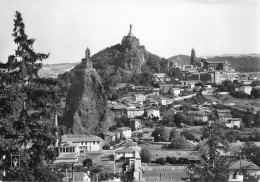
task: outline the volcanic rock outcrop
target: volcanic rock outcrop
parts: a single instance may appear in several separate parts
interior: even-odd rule
[[[88,48],[86,51],[86,58],[82,59],[82,63],[77,66],[71,71],[74,72],[74,77],[67,96],[66,102],[66,106],[63,117],[62,124],[71,129],[74,134],[96,134],[100,132],[107,131],[109,127],[113,125],[113,120],[107,106],[107,99],[99,76],[96,71],[92,67],[92,63],[90,60],[90,53]]]
[[[126,71],[128,71],[134,74],[137,73],[141,73],[142,71],[142,66],[146,64],[149,64],[149,62],[158,62],[162,59],[161,58],[146,51],[145,46],[141,45],[140,44],[139,39],[132,35],[132,25],[130,25],[130,30],[128,34],[129,35],[124,36],[121,42],[121,44],[117,44],[101,51],[96,54],[91,58],[94,66],[97,70],[104,70],[108,69],[112,70],[112,69],[116,70],[117,68],[121,68]]]

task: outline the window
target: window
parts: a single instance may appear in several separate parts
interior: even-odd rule
[[[70,152],[72,152],[72,148],[70,148]]]
[[[93,142],[93,145],[95,145],[95,142]]]
[[[65,148],[63,148],[63,152],[65,152]]]
[[[72,152],[75,152],[75,150],[76,149],[72,148]]]
[[[83,142],[81,142],[81,145],[83,145]]]
[[[69,152],[68,149],[69,148],[66,148],[66,152]]]
[[[60,152],[62,152],[62,148],[60,148]]]

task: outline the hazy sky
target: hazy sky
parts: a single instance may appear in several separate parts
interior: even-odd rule
[[[15,45],[13,41],[12,32],[14,15],[16,10],[21,11],[26,28],[26,32],[30,38],[35,38],[36,40],[34,47],[37,52],[50,53],[50,57],[43,63],[79,62],[84,55],[85,47],[89,47],[92,55],[105,48],[121,42],[123,36],[128,34],[129,28],[129,24],[133,23],[133,35],[139,38],[141,44],[145,46],[148,51],[162,57],[167,58],[179,54],[183,54],[190,55],[191,48],[195,48],[197,56],[228,54],[237,54],[260,53],[260,1],[256,0],[172,0],[0,0],[0,61],[5,62],[10,54],[14,54]]]

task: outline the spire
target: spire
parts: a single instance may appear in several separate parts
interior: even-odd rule
[[[128,36],[132,36],[133,35],[132,32],[132,24],[130,24],[130,29],[128,35]]]

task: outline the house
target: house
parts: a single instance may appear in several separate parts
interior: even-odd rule
[[[62,143],[58,149],[58,158],[57,156],[54,162],[54,164],[68,163],[72,163],[73,164],[78,162],[78,156],[80,155],[80,151],[79,144],[77,143],[63,143],[63,145]]]
[[[253,80],[241,80],[241,84],[245,85],[249,85],[252,84]]]
[[[131,128],[127,127],[120,127],[122,128],[117,128],[116,131],[120,132],[120,134],[121,138],[128,139],[132,137]]]
[[[157,109],[154,108],[150,108],[152,109],[148,109],[146,110],[147,114],[147,117],[150,118],[157,118],[155,117],[160,118],[160,110],[156,108]]]
[[[117,136],[116,133],[112,132],[105,132],[103,133],[105,142],[109,144],[111,141],[116,141],[117,140]],[[119,136],[118,140],[120,138]]]
[[[145,95],[141,94],[134,94],[134,98],[133,96],[135,102],[142,102],[146,99]]]
[[[242,169],[248,173],[246,174],[255,175],[259,175],[260,173],[260,167],[259,167],[253,163],[250,162],[246,160],[242,159],[241,160],[237,159],[238,160],[231,161],[229,164],[230,168],[229,166],[230,171],[239,171],[237,170]]]
[[[228,120],[226,119],[232,118],[231,111],[229,109],[225,109],[223,110],[217,110],[217,112],[219,119],[220,122],[225,122]]]
[[[170,94],[174,94],[172,95],[177,96],[181,93],[181,89],[179,88],[171,88],[170,90]]]
[[[191,80],[189,81],[181,81],[181,82],[183,86],[187,87],[192,90],[193,89],[195,88],[195,84],[201,82],[198,80]]]
[[[253,87],[249,86],[241,86],[240,88],[239,86],[239,91],[241,91],[249,95],[251,95],[251,92]]]
[[[131,128],[133,129],[131,130],[140,130],[142,126],[141,121],[140,119],[130,119],[129,123]]]
[[[137,116],[142,116],[144,113],[144,109],[142,108],[127,108],[127,114],[128,118],[135,118]]]
[[[127,164],[124,172],[133,172],[133,177],[135,181],[141,181],[142,176],[141,165],[141,156],[140,158],[141,147],[137,146],[137,143],[131,141],[127,141],[117,149],[114,152],[114,156],[115,162],[117,161],[121,161],[123,160]]]
[[[166,73],[154,73],[154,81],[159,82],[165,82],[166,80],[166,76],[167,78]]]
[[[208,114],[202,111],[188,111],[187,116],[188,117],[196,121],[200,121],[207,122],[208,120]]]
[[[230,128],[234,128],[236,126],[238,128],[240,128],[242,121],[242,119],[240,118],[231,118],[227,119],[226,123],[226,127]]]
[[[116,104],[112,106],[111,109],[112,112],[114,117],[116,118],[120,118],[120,117],[128,115],[127,114],[127,107],[129,107],[123,104]]]
[[[101,151],[102,149],[103,141],[100,137],[92,135],[75,135],[69,134],[71,135],[63,135],[61,140],[61,144],[78,144],[79,150],[79,154],[83,154],[89,152],[94,152]]]
[[[202,95],[214,95],[216,93],[216,89],[215,88],[211,88],[205,87],[203,91],[202,90]]]

